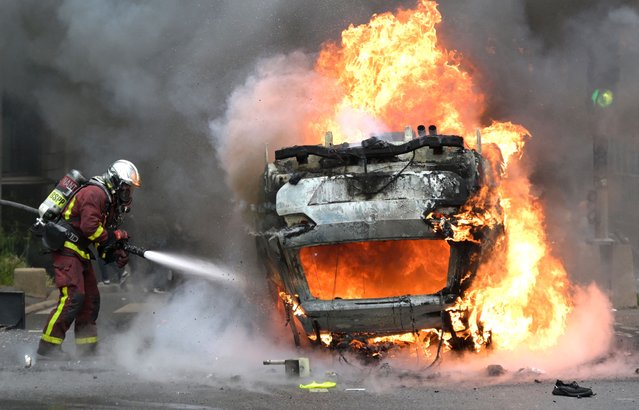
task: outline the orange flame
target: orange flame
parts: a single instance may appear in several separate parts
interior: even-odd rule
[[[284,305],[288,308],[290,312],[297,316],[303,317],[307,316],[303,309],[298,302],[298,295],[292,296],[280,290],[279,295],[280,299],[283,301]]]
[[[430,357],[434,356],[439,348],[443,351],[449,351],[451,348],[448,342],[450,338],[450,334],[440,332],[434,329],[422,329],[414,332],[404,333],[393,335],[370,337],[362,339],[354,339],[349,342],[349,346],[353,349],[358,350],[367,350],[370,357],[379,357],[383,351],[388,349],[388,345],[395,345],[391,347],[412,346],[418,348],[416,353],[423,357]],[[320,341],[325,347],[330,347],[333,341],[333,337],[331,333],[325,332],[320,332]],[[316,341],[316,335],[311,335],[310,339]]]
[[[542,210],[530,192],[530,183],[526,180],[519,178],[515,180],[505,179],[500,189],[504,206],[506,234],[502,245],[504,253],[497,253],[481,267],[472,289],[457,306],[471,310],[470,324],[482,322],[483,328],[480,336],[479,329],[475,329],[475,346],[478,350],[490,333],[495,346],[501,349],[511,349],[523,345],[531,349],[543,349],[552,347],[564,331],[566,318],[572,305],[569,295],[569,283],[565,269],[557,259],[550,255],[550,251],[544,231]]]
[[[300,249],[300,260],[304,269],[310,290],[313,296],[320,299],[331,300],[338,297],[344,299],[381,298],[413,294],[429,294],[437,292],[446,286],[449,246],[442,240],[397,240],[392,241],[358,242],[308,247]]]
[[[355,131],[380,131],[379,127],[384,126],[389,130],[401,130],[407,124],[418,124],[425,121],[436,124],[443,131],[460,134],[473,127],[479,117],[484,101],[484,96],[476,91],[470,75],[459,68],[459,60],[454,52],[445,50],[438,45],[435,25],[442,21],[435,2],[421,1],[415,10],[399,10],[396,15],[386,13],[374,16],[368,25],[352,26],[342,33],[342,45],[327,44],[317,60],[317,71],[325,76],[334,78],[343,92],[342,100],[335,106],[333,117],[317,119],[310,130],[321,136],[327,129],[332,131],[338,142],[360,137]],[[353,122],[361,128],[354,130]],[[365,128],[369,124],[376,128]]]
[[[438,43],[436,26],[443,19],[434,1],[420,0],[414,9],[374,15],[368,24],[350,27],[342,33],[341,44],[324,45],[316,64],[316,72],[335,81],[339,96],[331,115],[316,117],[308,126],[306,138],[323,136],[326,131],[332,131],[336,143],[351,140],[360,140],[372,131],[402,130],[406,124],[436,124],[441,133],[452,133],[464,136],[471,147],[475,142],[475,129],[481,130],[482,154],[491,162],[491,172],[505,173],[501,186],[489,188],[497,191],[505,217],[506,234],[498,246],[501,251],[482,265],[472,288],[458,304],[457,309],[466,310],[470,318],[470,331],[478,350],[490,337],[496,349],[512,349],[520,345],[540,350],[554,345],[564,330],[566,317],[571,308],[570,287],[565,270],[559,261],[551,256],[544,230],[543,212],[531,191],[529,181],[520,175],[512,176],[513,162],[522,155],[525,139],[530,134],[523,126],[506,122],[495,122],[483,128],[479,119],[483,113],[485,98],[469,74],[461,66],[461,57],[454,51],[446,50]],[[490,207],[500,205],[483,202],[484,192],[472,201],[480,201],[486,211],[482,213],[469,213],[476,202],[461,210],[455,240],[468,240],[473,226],[499,223]],[[498,146],[499,150],[488,149],[491,144]]]

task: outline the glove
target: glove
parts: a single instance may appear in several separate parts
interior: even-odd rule
[[[128,252],[122,249],[117,249],[114,251],[115,261],[118,268],[122,268],[127,264],[129,260],[129,256]]]
[[[124,230],[123,230],[118,229],[113,231],[113,235],[115,239],[115,241],[119,241],[128,239],[129,238],[128,233]]]
[[[107,239],[101,246],[104,250],[104,252],[108,252],[112,250],[117,247],[118,242],[127,240],[129,238],[127,232],[123,230],[116,230],[108,231]]]
[[[99,246],[99,253],[101,257],[106,263],[110,263],[116,261],[116,256],[115,251],[121,248],[121,242],[128,240],[128,233],[123,230],[109,230],[108,233],[107,239],[104,243]]]

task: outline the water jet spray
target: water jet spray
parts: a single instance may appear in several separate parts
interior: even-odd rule
[[[202,260],[188,256],[180,255],[174,255],[163,252],[148,250],[142,247],[136,246],[131,244],[127,241],[121,241],[118,245],[121,249],[150,261],[168,268],[177,270],[185,274],[204,277],[208,279],[223,280],[236,280],[235,276],[223,271],[216,265],[208,261]]]

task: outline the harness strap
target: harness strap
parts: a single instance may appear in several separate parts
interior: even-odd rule
[[[77,229],[72,226],[69,222],[61,218],[57,223],[66,229],[65,235],[68,241],[71,242],[81,249],[86,250],[91,243],[91,241],[81,232]]]

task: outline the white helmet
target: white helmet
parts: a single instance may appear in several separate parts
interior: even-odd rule
[[[114,162],[107,170],[106,176],[113,186],[112,189],[118,189],[122,183],[132,186],[139,187],[141,186],[141,180],[136,166],[128,160],[121,159]]]

